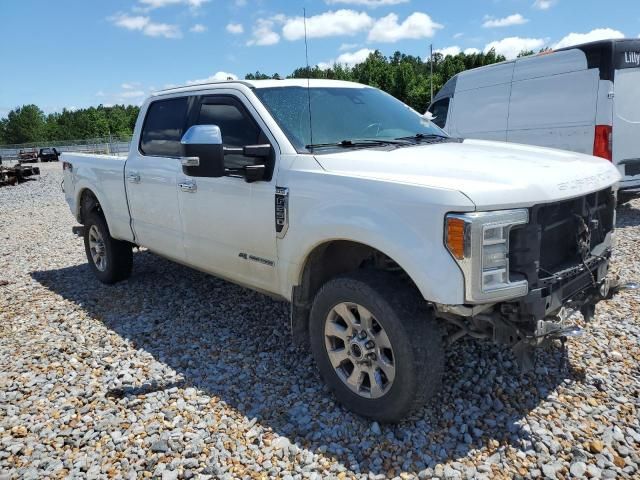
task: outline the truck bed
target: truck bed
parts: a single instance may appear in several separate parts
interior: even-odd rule
[[[64,170],[64,181],[63,186],[66,200],[78,220],[80,215],[80,202],[84,190],[89,189],[98,196],[98,200],[104,210],[110,212],[107,221],[111,234],[114,238],[131,241],[133,240],[133,235],[130,225],[130,220],[124,180],[124,170],[127,157],[122,156],[75,153],[62,153],[61,158]]]

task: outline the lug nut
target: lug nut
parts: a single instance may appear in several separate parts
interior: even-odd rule
[[[375,347],[375,343],[372,341],[370,340],[365,343],[365,347],[368,349],[373,349]]]
[[[367,338],[367,334],[366,331],[363,330],[359,332],[359,337],[360,339],[364,339]]]
[[[375,353],[372,352],[367,354],[367,358],[372,361],[376,361],[377,359],[377,357]]]

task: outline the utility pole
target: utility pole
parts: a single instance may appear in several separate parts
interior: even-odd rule
[[[433,101],[433,44],[430,44],[430,86],[431,90],[430,95],[430,103],[434,102]]]

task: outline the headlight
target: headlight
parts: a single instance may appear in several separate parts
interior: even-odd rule
[[[525,295],[528,291],[528,284],[527,280],[510,282],[509,273],[509,232],[514,226],[528,223],[528,211],[524,209],[487,212],[477,212],[465,214],[450,214],[446,216],[445,235],[445,244],[463,272],[465,279],[465,301],[474,302],[498,301]]]

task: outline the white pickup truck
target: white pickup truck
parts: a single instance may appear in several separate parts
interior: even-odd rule
[[[531,367],[533,348],[547,341],[577,333],[577,327],[565,323],[566,308],[579,309],[589,319],[597,302],[619,288],[607,276],[615,220],[616,186],[621,176],[609,161],[581,154],[520,145],[452,138],[402,102],[375,88],[347,82],[316,80],[271,80],[210,83],[166,90],[151,96],[141,108],[128,157],[63,153],[64,191],[73,215],[82,226],[73,229],[84,238],[88,264],[100,281],[111,284],[131,276],[134,246],[141,246],[174,261],[291,302],[291,328],[295,342],[310,346],[321,374],[341,402],[355,412],[382,421],[397,421],[439,391],[444,369],[444,347],[464,336],[489,339],[511,347],[524,367]]]

